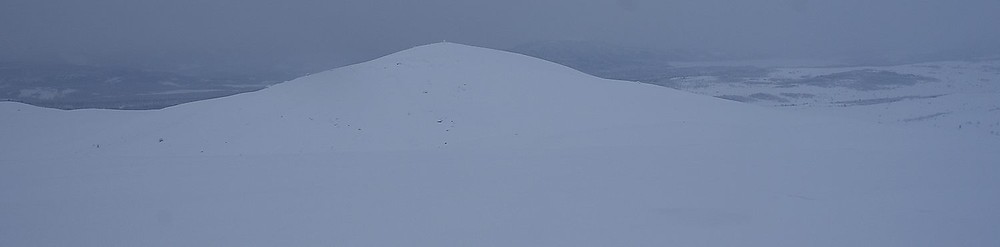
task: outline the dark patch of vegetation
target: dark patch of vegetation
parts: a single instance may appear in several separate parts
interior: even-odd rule
[[[748,103],[756,100],[754,99],[746,96],[738,95],[719,95],[714,97],[733,101]]]
[[[883,104],[897,102],[905,100],[918,99],[925,99],[936,98],[944,95],[932,95],[930,96],[906,96],[886,98],[868,99],[855,100],[847,101],[842,101],[833,102],[831,103],[846,106],[861,106],[868,105]]]
[[[879,90],[890,89],[905,86],[912,86],[922,82],[933,82],[938,80],[934,78],[910,74],[902,74],[895,72],[869,69],[857,70],[831,74],[807,78],[790,80],[779,82],[782,84],[807,85],[830,88],[833,87],[840,87],[866,91],[871,90]]]
[[[772,94],[762,93],[755,93],[748,96],[751,98],[761,100],[785,103],[789,102],[790,101],[786,99]]]
[[[749,66],[710,66],[708,67],[690,67],[668,68],[662,70],[655,74],[648,74],[643,77],[637,77],[632,80],[679,89],[690,88],[704,87],[709,85],[692,85],[679,83],[680,81],[691,77],[711,76],[717,78],[720,83],[766,84],[770,82],[760,82],[759,79],[767,77],[773,70],[769,69]]]
[[[788,98],[802,99],[809,98],[813,98],[817,95],[805,93],[780,93],[781,96],[790,97]]]
[[[942,69],[943,67],[939,65],[917,65],[916,67],[924,68],[937,69]]]
[[[906,119],[901,120],[904,122],[910,122],[921,121],[938,117],[946,115],[951,114],[950,112],[940,112],[942,113],[937,113],[918,117]]]

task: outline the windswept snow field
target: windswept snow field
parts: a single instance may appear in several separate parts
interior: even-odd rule
[[[367,62],[312,75],[254,92],[149,111],[78,110],[62,111],[9,102],[0,103],[0,246],[1000,246],[1000,138],[937,129],[888,126],[854,119],[776,110],[648,84],[601,79],[546,61],[512,53],[448,43],[418,47]]]

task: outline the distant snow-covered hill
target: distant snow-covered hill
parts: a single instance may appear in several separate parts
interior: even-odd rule
[[[665,85],[702,94],[760,105],[777,107],[783,110],[849,118],[896,126],[912,126],[945,129],[998,137],[1000,133],[1000,61],[983,61],[979,62],[939,62],[892,66],[813,68],[774,68],[767,75],[735,79],[709,76],[677,77],[659,81]]]
[[[1000,199],[992,197],[1000,186],[1000,139],[975,135],[959,135],[941,130],[903,129],[840,118],[794,114],[642,83],[601,79],[549,62],[517,54],[442,42],[415,48],[367,62],[308,76],[259,91],[149,111],[76,110],[62,111],[0,101],[0,231],[0,246],[457,246],[665,246],[833,246],[998,245]]]

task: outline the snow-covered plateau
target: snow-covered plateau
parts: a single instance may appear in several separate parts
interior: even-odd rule
[[[254,92],[147,111],[57,110],[0,101],[0,246],[955,246],[1000,246],[1000,137],[916,126],[883,125],[859,119],[778,110],[642,83],[600,79],[557,64],[518,54],[441,42],[406,50],[375,60],[311,75]],[[785,98],[807,97],[808,91],[781,91]],[[796,77],[805,71],[783,71]]]

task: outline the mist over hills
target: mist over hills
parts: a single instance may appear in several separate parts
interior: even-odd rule
[[[251,91],[305,75],[357,62],[346,56],[321,52],[309,55],[259,53],[243,54],[238,47],[224,49],[176,50],[141,56],[94,51],[56,54],[49,57],[18,60],[14,57],[2,58],[3,69],[0,73],[0,100],[15,101],[46,107],[65,109],[124,109],[128,110],[157,109],[183,103]],[[968,47],[953,50],[895,54],[890,51],[872,51],[834,56],[825,55],[820,59],[798,58],[783,58],[778,54],[731,52],[691,49],[661,50],[620,45],[611,42],[550,40],[524,43],[508,50],[545,59],[603,78],[648,82],[659,85],[672,86],[671,78],[703,76],[718,76],[734,82],[766,77],[774,68],[789,67],[837,67],[882,66],[951,60],[990,61],[1000,57],[988,47]],[[106,82],[130,77],[127,82],[112,85]],[[163,86],[163,81],[174,86]]]
[[[179,104],[258,90],[278,82],[252,76],[202,77],[155,71],[128,68],[46,63],[9,62],[0,64],[0,100],[21,102],[38,106],[62,109],[94,108],[132,110],[158,109]]]
[[[852,59],[836,60],[766,59],[767,55],[734,54],[698,51],[663,51],[587,41],[546,41],[523,44],[509,50],[561,64],[598,77],[654,84],[746,103],[852,118],[889,125],[933,127],[1000,136],[1000,116],[993,110],[1000,106],[988,99],[1000,92],[993,81],[1000,81],[1000,75],[995,72],[995,60],[989,60],[989,53],[970,53],[965,62],[938,61],[888,66],[883,65],[887,60],[875,62],[882,53],[876,52]],[[256,64],[256,60],[240,61],[201,60],[196,62],[169,56],[158,62],[130,65],[126,67],[111,66],[115,60],[80,60],[72,64],[64,63],[12,62],[0,67],[0,99],[62,109],[85,109],[94,108],[131,110],[158,109],[179,104],[253,91],[320,70],[319,63],[294,65],[278,61]],[[945,52],[951,55],[913,57],[887,56],[901,61],[919,61],[929,59],[957,58],[960,52]],[[285,63],[286,67],[272,65]]]
[[[139,55],[108,51],[67,52],[32,58],[0,57],[0,100],[20,102],[45,107],[70,110],[75,109],[106,109],[137,110],[160,109],[179,104],[258,90],[265,87],[313,73],[348,64],[335,57],[315,60],[302,56],[290,57],[273,54],[246,54],[236,48],[211,50],[175,50]]]
[[[337,0],[169,0],[0,0],[0,246],[819,246],[1000,246],[1000,117],[1000,0],[915,1],[911,0],[492,0]]]
[[[948,245],[992,246],[1000,243],[995,233],[1000,201],[990,196],[1000,185],[993,175],[1000,171],[1000,140],[931,129],[900,129],[858,121],[794,114],[648,84],[597,78],[563,66],[522,55],[449,43],[439,43],[406,50],[375,60],[315,74],[253,92],[148,111],[83,110],[62,111],[0,101],[0,136],[0,225],[0,245],[149,246],[299,246],[344,245],[607,246],[611,245],[812,246],[873,245],[885,246]]]

